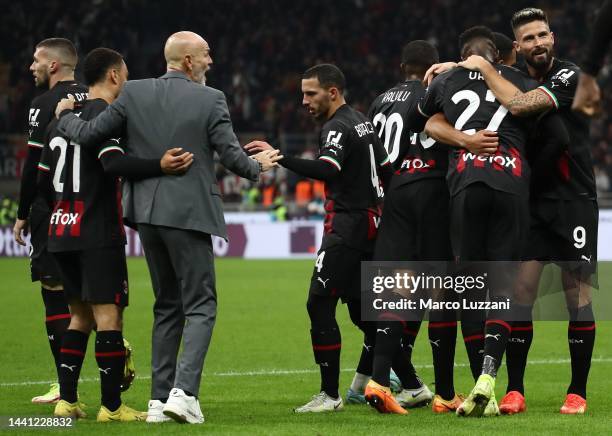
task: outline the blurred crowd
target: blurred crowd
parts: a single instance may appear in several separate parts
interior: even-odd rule
[[[437,45],[442,60],[458,60],[458,35],[469,26],[483,24],[512,37],[509,21],[513,12],[523,7],[536,6],[547,10],[556,39],[556,52],[559,57],[578,62],[588,37],[588,30],[601,0],[508,1],[484,0],[432,0],[428,2],[393,0],[295,0],[291,2],[248,0],[187,0],[176,2],[133,0],[95,0],[90,2],[50,0],[43,2],[12,2],[0,19],[0,36],[3,42],[0,55],[0,131],[24,131],[28,103],[36,92],[28,68],[35,43],[47,36],[64,36],[74,41],[82,55],[98,45],[118,49],[125,55],[132,79],[162,75],[164,71],[163,44],[168,35],[179,29],[189,29],[202,34],[211,45],[214,63],[208,75],[208,84],[226,92],[235,130],[279,144],[286,153],[311,155],[316,147],[316,126],[301,106],[300,77],[305,68],[321,62],[333,62],[340,66],[347,76],[349,103],[365,112],[374,97],[398,81],[399,54],[403,43],[413,39],[427,39]],[[298,195],[296,188],[301,180],[279,171],[255,187],[231,180],[223,180],[227,200],[264,204],[269,203],[269,186],[274,185],[275,196],[291,200]],[[611,192],[612,182],[612,112],[593,122],[592,137],[598,187],[601,193]],[[607,109],[612,107],[612,81],[607,66],[600,76]],[[311,185],[311,200],[316,200],[317,188]]]
[[[18,206],[18,202],[14,198],[0,195],[0,226],[5,226],[14,224],[17,217]]]

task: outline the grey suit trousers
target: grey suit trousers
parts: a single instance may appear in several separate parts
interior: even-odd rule
[[[138,229],[150,272],[155,297],[152,339],[152,399],[160,399],[167,398],[172,387],[180,388],[198,397],[204,361],[210,342],[215,321],[217,305],[213,254],[211,236],[202,232],[145,224],[138,224]],[[178,355],[181,339],[183,339],[183,349],[179,359]]]

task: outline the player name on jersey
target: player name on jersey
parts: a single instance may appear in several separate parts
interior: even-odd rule
[[[380,103],[385,103],[404,102],[407,100],[411,93],[410,91],[405,91],[401,90],[399,91],[392,90],[384,93]]]
[[[368,116],[372,119],[374,126],[388,153],[396,175],[392,181],[393,185],[408,183],[427,178],[444,178],[447,172],[448,164],[448,154],[447,147],[428,137],[424,132],[420,132],[422,126],[416,127],[416,122],[421,120],[414,117],[417,103],[426,91],[419,80],[408,80],[398,84],[377,97],[368,111]]]
[[[335,233],[342,237],[345,243],[356,248],[368,251],[372,249],[380,217],[380,206],[384,194],[377,167],[388,162],[387,154],[375,133],[373,124],[362,114],[348,105],[342,105],[324,125],[320,133],[319,144],[320,152],[318,158],[336,167],[340,175],[325,183],[326,196],[325,207],[326,214],[324,228],[326,233]]]

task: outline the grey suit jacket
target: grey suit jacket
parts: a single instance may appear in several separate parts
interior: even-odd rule
[[[93,120],[85,121],[70,113],[62,116],[58,125],[60,131],[84,147],[112,137],[121,137],[128,154],[145,159],[160,158],[168,148],[179,147],[194,154],[194,163],[183,176],[165,176],[137,181],[125,181],[123,204],[125,218],[134,223],[144,223],[199,231],[227,238],[219,187],[216,182],[212,152],[217,152],[223,165],[238,175],[256,181],[259,175],[259,164],[243,151],[233,131],[225,96],[221,91],[190,81],[184,73],[172,71],[156,79],[135,80],[126,82],[118,98]]]

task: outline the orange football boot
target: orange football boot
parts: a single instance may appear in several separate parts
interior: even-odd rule
[[[365,391],[365,398],[368,404],[374,408],[380,413],[402,414],[403,415],[408,414],[408,411],[401,407],[392,394],[390,388],[380,385],[372,380],[370,380],[367,385]]]
[[[463,394],[455,394],[454,398],[450,400],[445,400],[439,395],[435,395],[432,404],[432,413],[444,413],[455,412],[456,410],[461,404],[465,399]]]
[[[516,391],[510,391],[504,396],[499,405],[500,413],[503,414],[510,415],[525,412],[526,410],[526,405],[524,396],[520,392]]]
[[[567,394],[565,401],[563,405],[560,410],[560,414],[584,414],[587,408],[587,404],[586,399],[576,394]]]

